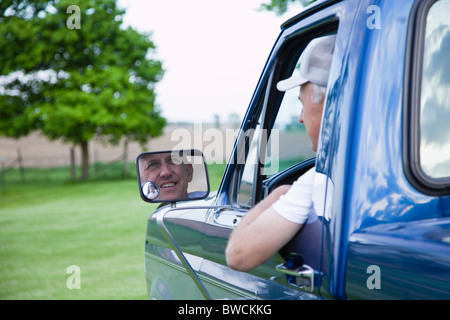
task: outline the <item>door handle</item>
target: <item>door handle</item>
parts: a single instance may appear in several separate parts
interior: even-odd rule
[[[320,274],[311,267],[307,265],[303,264],[303,257],[298,254],[291,254],[285,263],[276,266],[276,270],[286,275],[286,279],[288,283],[308,292],[313,292],[314,288],[315,278]]]
[[[243,217],[245,213],[243,212],[237,212],[233,210],[230,208],[224,208],[226,209],[221,209],[217,210],[213,213],[214,221],[216,224],[224,226],[233,228],[237,226],[237,225]]]

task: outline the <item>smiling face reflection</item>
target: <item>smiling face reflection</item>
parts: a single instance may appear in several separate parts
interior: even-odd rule
[[[187,189],[189,184],[192,180],[193,172],[193,168],[191,164],[185,164],[179,159],[175,159],[172,157],[172,153],[161,153],[157,154],[151,154],[140,157],[139,162],[139,167],[141,184],[151,180],[159,186],[160,193],[158,199],[163,200],[188,199],[188,194]]]

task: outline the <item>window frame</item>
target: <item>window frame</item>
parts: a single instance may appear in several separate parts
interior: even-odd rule
[[[230,205],[243,209],[249,209],[254,206],[255,202],[254,196],[255,192],[255,186],[252,187],[251,204],[243,204],[239,202],[239,197],[243,175],[247,163],[251,145],[253,139],[256,138],[259,146],[259,134],[261,122],[261,117],[264,110],[264,103],[266,95],[267,83],[271,79],[267,79],[262,85],[259,98],[255,102],[250,114],[245,115],[244,122],[236,139],[232,155],[230,159],[233,163],[232,167],[233,169],[227,190]],[[252,132],[252,136],[249,138],[249,132]],[[252,165],[256,167],[256,163]]]
[[[411,12],[408,24],[407,47],[405,63],[403,107],[403,162],[404,172],[408,180],[416,189],[425,194],[435,196],[450,195],[450,177],[436,178],[427,175],[423,170],[421,165],[420,150],[420,141],[421,133],[420,118],[422,86],[423,62],[424,56],[426,23],[429,11],[433,4],[440,0],[430,0],[426,1],[416,1]]]
[[[312,39],[332,33],[337,33],[339,28],[339,16],[332,15],[306,28],[302,28],[288,36],[284,41],[267,71],[267,75],[265,82],[262,86],[261,96],[256,103],[257,107],[253,111],[252,118],[248,120],[247,124],[241,127],[241,132],[250,128],[255,128],[254,123],[258,117],[260,123],[260,130],[266,130],[267,133],[265,139],[269,140],[275,120],[284,97],[284,92],[280,92],[276,89],[277,79],[284,79],[291,76],[301,54]],[[235,165],[229,187],[231,204],[243,208],[250,209],[264,197],[263,182],[267,178],[260,173],[263,168],[265,159],[261,159],[261,153],[266,154],[267,140],[265,144],[261,142],[261,135],[258,138],[258,149],[257,164],[255,165],[253,190],[252,191],[252,202],[249,208],[238,202],[238,197],[239,189],[245,164]],[[239,161],[244,157],[247,163],[247,154],[241,154],[234,157]],[[237,145],[245,143],[239,135]],[[284,170],[287,172],[298,164]],[[247,125],[250,123],[254,125]],[[256,192],[260,190],[263,192]]]

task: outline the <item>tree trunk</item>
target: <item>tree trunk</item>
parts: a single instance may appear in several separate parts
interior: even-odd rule
[[[81,179],[84,180],[88,179],[89,177],[89,158],[88,141],[84,141],[79,145],[81,145],[82,161],[82,175]]]

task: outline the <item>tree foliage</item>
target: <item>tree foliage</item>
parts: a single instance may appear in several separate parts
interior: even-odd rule
[[[163,72],[161,62],[155,59],[155,44],[150,40],[151,34],[142,34],[130,27],[122,27],[122,17],[125,12],[117,7],[115,0],[76,0],[76,6],[80,9],[79,28],[73,28],[73,12],[67,9],[74,4],[74,0],[56,0],[48,1],[30,0],[26,1],[12,0],[2,0],[0,4],[0,72],[2,88],[0,92],[0,134],[18,138],[39,129],[50,139],[61,139],[82,147],[83,177],[87,176],[88,142],[96,135],[111,143],[117,143],[122,137],[143,144],[151,137],[161,135],[166,122],[155,104],[154,85],[162,78]]]
[[[316,1],[317,0],[271,0],[267,3],[261,4],[261,8],[266,10],[268,11],[272,11],[279,15],[281,15],[285,13],[288,9],[289,5],[291,5],[294,3],[298,4],[304,7],[305,7]]]

